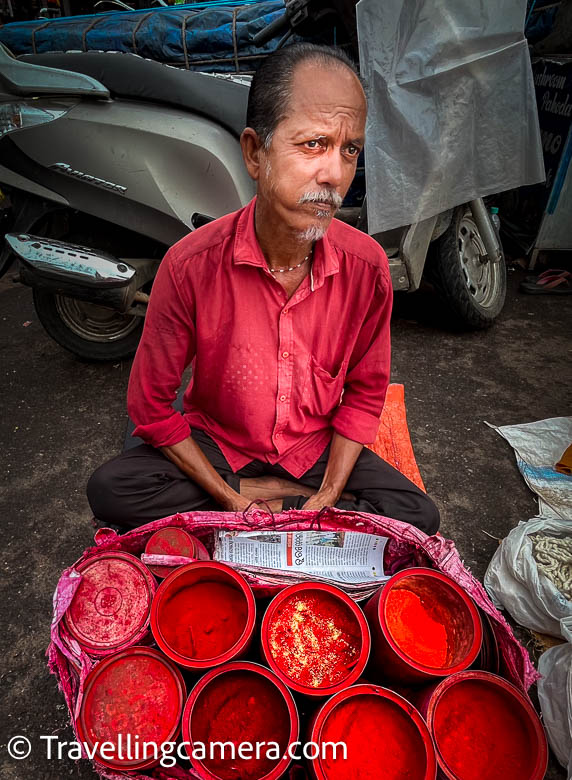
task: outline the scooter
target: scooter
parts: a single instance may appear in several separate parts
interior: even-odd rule
[[[0,186],[11,200],[13,223],[0,257],[0,274],[17,255],[20,263],[19,281],[33,288],[34,305],[43,327],[59,344],[85,360],[117,360],[131,356],[138,345],[153,279],[167,247],[206,222],[242,207],[254,196],[254,186],[243,165],[239,137],[244,126],[250,78],[206,74],[178,69],[128,54],[92,52],[35,55],[16,58],[0,43]],[[418,289],[429,254],[432,278],[465,325],[484,328],[494,320],[504,303],[506,272],[500,242],[481,198],[434,218],[376,237],[388,253],[394,290]],[[310,0],[288,0],[286,15],[261,32],[255,40],[259,44],[285,31],[282,44],[298,24],[307,25]],[[338,216],[367,230],[367,202],[357,209],[342,209]]]

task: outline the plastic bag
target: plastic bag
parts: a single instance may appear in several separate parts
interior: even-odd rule
[[[561,621],[561,633],[569,642],[551,648],[542,654],[539,660],[539,671],[542,676],[538,683],[538,693],[545,727],[550,745],[558,760],[568,771],[568,780],[572,780],[572,618],[566,618]]]
[[[441,0],[361,0],[356,7],[361,71],[369,90],[368,127],[366,137],[366,169],[368,228],[370,235],[421,221],[475,198],[542,181],[545,177],[534,85],[527,42],[522,32],[527,0],[507,0],[495,3]]]
[[[493,556],[484,578],[484,586],[497,607],[504,607],[518,623],[530,629],[555,636],[561,636],[560,619],[572,617],[572,602],[567,599],[538,568],[532,550],[531,534],[540,533],[557,536],[572,536],[572,523],[558,518],[537,517],[527,522],[522,522],[507,535]]]

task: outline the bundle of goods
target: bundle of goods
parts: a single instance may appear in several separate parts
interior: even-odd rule
[[[96,51],[133,53],[152,60],[193,70],[223,73],[253,72],[264,57],[276,48],[281,36],[261,47],[255,46],[252,41],[254,35],[284,14],[283,0],[267,0],[260,2],[243,1],[228,4],[206,3],[183,7],[149,8],[139,11],[114,12],[10,23],[0,28],[0,41],[16,55],[71,51]]]
[[[388,518],[329,509],[319,512],[301,511],[272,516],[258,510],[248,514],[194,512],[166,518],[120,536],[107,528],[96,533],[96,546],[62,574],[55,595],[49,663],[66,697],[76,735],[100,776],[111,779],[277,780],[282,777],[318,780],[400,780],[481,780],[543,780],[547,762],[547,744],[540,721],[525,692],[537,676],[527,655],[482,588],[462,564],[452,542]],[[307,572],[293,585],[260,575],[264,566],[242,568],[236,561],[211,560],[214,553],[221,555],[220,537],[238,538],[243,531],[248,543],[290,546],[287,537],[305,532],[313,543],[329,547],[320,557],[338,566],[344,546],[373,563],[369,578],[377,580],[373,595],[344,590],[325,576],[311,581]],[[356,564],[354,579],[364,578]]]

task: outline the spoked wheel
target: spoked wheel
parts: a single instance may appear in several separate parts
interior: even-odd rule
[[[143,326],[143,318],[119,313],[111,309],[80,300],[34,288],[33,293],[35,308],[41,323],[50,336],[62,346],[83,359],[94,361],[107,361],[118,360],[130,357],[135,353]]]
[[[431,250],[431,256],[428,266],[429,278],[433,282],[446,303],[453,319],[459,325],[473,329],[487,328],[492,324],[503,308],[506,294],[506,267],[503,255],[499,263],[484,259],[486,252],[483,241],[469,207],[463,206],[456,209],[450,226],[441,238],[437,240]]]

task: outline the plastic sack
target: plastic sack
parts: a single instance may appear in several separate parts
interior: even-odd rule
[[[527,522],[522,522],[508,534],[492,557],[484,578],[485,587],[496,606],[505,608],[518,623],[530,629],[555,636],[561,636],[560,619],[572,617],[572,602],[567,599],[538,568],[532,552],[532,542],[528,536],[540,532],[559,537],[572,535],[572,523],[558,518],[537,517]]]
[[[572,441],[572,416],[545,419],[529,423],[498,427],[484,422],[495,430],[513,447],[518,467],[529,488],[538,496],[539,506],[538,515],[545,517],[558,517],[572,521],[572,478],[556,471],[554,466]]]
[[[291,530],[358,531],[389,537],[384,557],[385,572],[389,574],[414,566],[425,566],[440,570],[456,581],[489,616],[498,644],[502,674],[524,692],[539,678],[526,651],[516,640],[508,624],[491,602],[483,587],[464,566],[453,542],[440,536],[428,536],[415,527],[397,520],[375,515],[326,508],[320,511],[292,510],[275,515],[256,509],[246,513],[216,512],[193,512],[177,514],[148,524],[121,535],[110,529],[100,529],[95,536],[96,546],[87,549],[75,565],[62,573],[54,597],[54,616],[48,653],[50,671],[56,676],[72,717],[79,712],[83,691],[83,681],[95,662],[83,653],[67,632],[62,618],[80,582],[75,566],[101,552],[121,550],[136,555],[143,553],[147,541],[154,532],[166,526],[177,526],[186,529],[212,550],[213,530]],[[148,774],[128,774],[109,770],[93,764],[99,775],[110,780],[129,777],[133,780],[164,780],[169,777],[184,780],[196,777],[192,770],[179,768],[145,770]],[[259,583],[255,575],[245,575],[257,597],[269,597],[283,588]]]
[[[361,0],[356,7],[361,71],[369,90],[368,126],[366,136],[366,173],[369,234],[373,234],[421,221],[476,198],[544,180],[545,176],[533,78],[527,43],[523,31],[527,0],[507,0],[495,3],[472,2],[468,0]]]
[[[572,618],[566,618],[561,621],[561,633],[569,642],[551,648],[542,654],[539,660],[539,671],[542,676],[538,683],[538,694],[545,727],[550,745],[558,760],[568,770],[567,779],[572,780]]]

